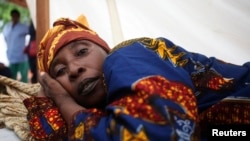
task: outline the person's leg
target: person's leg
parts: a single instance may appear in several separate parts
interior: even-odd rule
[[[9,68],[11,72],[12,75],[11,78],[17,80],[18,68],[18,64],[16,63],[14,64],[9,64]]]
[[[27,83],[28,83],[28,77],[29,65],[27,61],[25,62],[23,62],[19,63],[19,69],[21,76],[21,81]]]

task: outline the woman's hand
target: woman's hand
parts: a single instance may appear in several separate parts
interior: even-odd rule
[[[68,92],[64,89],[62,85],[54,79],[51,78],[47,73],[43,72],[41,72],[39,77],[39,81],[42,87],[41,93],[42,93],[48,97],[49,97],[56,102],[62,98],[65,97],[71,97],[69,93],[68,95]]]
[[[37,97],[47,97],[42,87],[41,86],[39,93],[38,91]]]
[[[71,119],[77,111],[84,110],[85,108],[77,104],[73,98],[70,95],[63,87],[61,84],[54,79],[51,78],[47,73],[43,72],[41,72],[39,77],[39,81],[42,87],[41,91],[40,92],[41,95],[45,95],[49,97],[55,102],[61,113],[64,118],[68,124],[68,126],[71,122]]]

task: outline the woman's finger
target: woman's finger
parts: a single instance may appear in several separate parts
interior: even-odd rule
[[[59,95],[68,94],[66,90],[63,88],[59,82],[52,78],[46,73],[44,72],[40,72],[40,78],[39,82],[40,82],[44,90],[45,95],[53,99],[57,96]]]
[[[55,86],[58,82],[50,77],[47,73],[43,72],[40,72],[40,82],[45,90],[49,89]]]

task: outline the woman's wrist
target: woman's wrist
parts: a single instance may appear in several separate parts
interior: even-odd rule
[[[60,107],[66,104],[71,104],[76,103],[72,97],[67,95],[58,95],[52,99],[54,99],[54,101],[58,107]]]
[[[59,109],[59,110],[63,117],[69,125],[71,122],[72,117],[73,119],[74,114],[81,110],[84,110],[85,108],[76,103],[72,97],[68,96],[64,96],[66,95],[62,96],[57,96],[57,99],[56,97],[55,102],[57,106]]]

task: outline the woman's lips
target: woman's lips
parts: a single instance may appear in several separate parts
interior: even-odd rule
[[[92,78],[84,79],[79,86],[78,90],[78,94],[82,96],[88,95],[89,94],[93,91],[99,80],[99,77],[95,77],[97,78]]]

